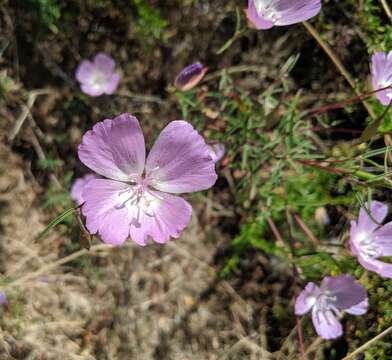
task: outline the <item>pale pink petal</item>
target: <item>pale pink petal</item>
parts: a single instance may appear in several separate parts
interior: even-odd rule
[[[356,282],[355,278],[349,275],[344,274],[333,277],[326,277],[322,280],[320,288],[322,292],[326,292],[327,293],[335,298],[335,306],[341,310],[345,310],[357,304],[367,298],[367,294],[365,289],[360,283]]]
[[[102,179],[93,179],[86,184],[82,193],[85,202],[82,208],[82,212],[86,219],[86,227],[91,234],[98,233],[105,243],[113,245],[122,245],[129,236],[131,219],[128,208],[123,205],[123,197],[120,195],[129,188],[129,184],[124,183],[117,181]]]
[[[97,69],[104,74],[109,75],[114,71],[115,65],[115,61],[109,56],[103,53],[99,53],[95,56],[94,60],[94,64]]]
[[[373,232],[383,221],[387,215],[388,211],[388,207],[386,204],[372,200],[369,211],[372,216],[377,223],[374,222],[369,216],[365,209],[361,208],[359,214],[357,225],[357,232],[363,232],[369,234]],[[367,208],[369,206],[366,204]]]
[[[380,228],[374,232],[373,237],[374,241],[374,245],[378,247],[379,256],[392,256],[392,222],[391,222],[384,225]]]
[[[214,162],[215,163],[219,162],[225,154],[225,146],[222,144],[220,143],[217,143],[209,145],[210,153],[210,155],[211,157]]]
[[[344,311],[352,315],[364,315],[367,311],[369,306],[368,299],[369,298],[366,298],[358,304],[351,307]]]
[[[92,84],[94,85],[86,84],[81,84],[81,89],[84,93],[93,97],[95,97],[100,96],[104,94],[104,88],[98,84]]]
[[[212,161],[208,147],[204,140],[190,124],[184,121],[173,121],[163,130],[154,145],[147,159],[146,168],[146,175],[153,187],[158,190],[171,193],[182,193],[191,192],[208,189],[213,186],[217,178],[214,162]]]
[[[313,282],[309,282],[304,289],[299,295],[296,300],[295,307],[295,314],[299,316],[299,315],[303,315],[309,311],[313,307],[317,300],[317,296],[320,294],[320,290],[318,286],[316,286]]]
[[[120,75],[118,73],[114,73],[110,78],[107,84],[106,83],[105,92],[108,96],[109,95],[113,94],[117,89],[119,84],[120,79]]]
[[[359,255],[358,258],[359,263],[366,269],[377,273],[383,277],[388,278],[392,278],[392,264],[384,262],[381,261],[374,258],[371,258],[364,255]]]
[[[71,188],[71,198],[79,205],[83,204],[84,200],[82,194],[84,187],[87,183],[93,179],[99,178],[98,177],[98,175],[94,174],[88,174],[84,176],[76,179]]]
[[[79,147],[78,152],[80,160],[88,167],[95,172],[105,177],[121,181],[132,181],[141,176],[143,172],[145,160],[145,149],[144,138],[138,120],[134,117],[127,114],[123,114],[113,119],[108,119],[98,123],[89,131],[83,137],[82,143]]]
[[[318,335],[324,339],[328,340],[337,338],[343,334],[342,326],[339,321],[333,313],[333,312],[329,310],[325,311],[318,310],[317,307],[313,307],[312,316],[312,321]]]
[[[350,231],[350,235],[349,242],[352,254],[356,256],[359,254],[360,250],[356,241],[354,240],[358,239],[359,234],[360,235],[357,230],[357,222],[353,220],[349,223],[351,224]]]
[[[392,85],[392,50],[388,54],[383,52],[376,52],[372,57],[371,69],[372,75],[372,85],[374,90],[385,89],[380,91],[375,94],[379,101],[385,106],[389,105],[392,100],[392,88],[384,89]]]
[[[75,75],[77,80],[82,83],[88,83],[90,80],[91,76],[94,71],[94,66],[91,62],[87,60],[83,60],[78,67]]]
[[[146,211],[140,211],[138,215],[138,224],[132,224],[130,232],[131,238],[138,244],[143,246],[146,245],[148,240],[151,239],[157,243],[163,244],[170,240],[170,238],[178,238],[182,232],[189,223],[192,211],[191,205],[183,199],[179,197],[157,191],[149,191],[149,193],[151,204]]]
[[[320,12],[321,8],[321,0],[276,0],[276,7],[277,19],[275,24],[279,26],[290,25],[301,22],[305,21],[315,16]]]
[[[248,0],[247,18],[252,22],[257,29],[262,30],[269,29],[273,27],[274,23],[259,16],[256,10],[254,0]]]

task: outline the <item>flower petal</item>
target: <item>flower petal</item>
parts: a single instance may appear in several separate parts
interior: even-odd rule
[[[104,94],[104,87],[99,84],[93,84],[93,85],[86,83],[85,83],[81,85],[81,89],[84,93],[93,97],[95,97],[100,96]]]
[[[91,62],[87,60],[83,60],[78,67],[75,75],[77,80],[82,83],[86,83],[89,82],[91,75],[94,71],[94,66]]]
[[[378,223],[378,224],[373,221],[369,216],[365,209],[363,208],[360,209],[357,225],[358,232],[363,232],[369,234],[375,230],[383,221],[387,215],[388,211],[388,206],[381,202],[376,201],[372,201],[370,207],[369,211],[372,216]]]
[[[388,86],[392,85],[392,50],[388,54],[383,52],[376,52],[372,57],[371,65],[372,79],[372,85],[374,90],[377,90],[385,88]],[[375,94],[379,101],[385,106],[389,105],[392,100],[392,88],[379,91]]]
[[[345,310],[345,312],[346,312],[352,315],[362,315],[366,313],[369,307],[368,298],[367,298],[361,302],[360,303]]]
[[[78,152],[80,160],[88,167],[95,172],[105,177],[121,181],[130,181],[142,175],[145,161],[145,149],[144,138],[138,120],[134,117],[127,114],[123,114],[113,119],[107,119],[96,124],[93,129],[87,132],[83,137],[82,143],[79,147]]]
[[[351,307],[356,305],[365,299],[366,299],[367,295],[365,288],[355,280],[355,278],[349,275],[343,274],[345,275],[341,275],[333,277],[325,277],[322,281],[320,287],[322,291],[327,291],[330,295],[335,297],[336,301],[335,305],[341,310],[345,310]]]
[[[111,95],[112,94],[117,90],[119,83],[120,79],[120,75],[118,73],[114,73],[110,78],[108,82],[105,86],[105,92],[107,95]]]
[[[154,145],[147,159],[146,168],[147,177],[150,181],[152,186],[158,190],[171,193],[182,193],[191,192],[208,189],[213,186],[217,178],[214,163],[210,156],[208,147],[204,140],[190,124],[184,121],[173,121],[163,130]]]
[[[330,339],[334,339],[342,335],[343,331],[342,326],[339,321],[336,317],[332,312],[333,311],[328,310],[324,312],[314,307],[312,313],[312,321],[318,335],[324,339],[328,340]]]
[[[298,315],[303,315],[306,313],[313,307],[317,300],[317,296],[319,295],[320,290],[318,286],[316,286],[313,282],[309,282],[304,289],[299,295],[296,300],[295,307],[295,314]]]
[[[215,163],[219,162],[225,154],[225,146],[222,144],[220,143],[217,143],[209,145],[210,153],[210,155],[212,159],[214,162]]]
[[[360,264],[366,269],[377,273],[383,277],[388,278],[392,278],[392,264],[384,262],[381,261],[373,258],[367,257],[362,254],[357,257]]]
[[[250,22],[252,22],[257,29],[262,30],[269,29],[273,27],[274,23],[259,16],[256,9],[255,4],[255,0],[249,0],[248,2],[247,17],[248,18]]]
[[[375,231],[373,235],[374,243],[375,246],[377,246],[377,249],[380,255],[378,256],[392,256],[392,222],[391,222],[384,225],[380,228]]]
[[[108,244],[115,245],[122,245],[129,236],[131,218],[127,207],[122,206],[122,199],[121,194],[131,187],[129,184],[111,180],[101,179],[93,179],[86,184],[82,193],[85,202],[82,208],[82,212],[86,219],[86,226],[91,234],[99,233],[103,241]]]
[[[275,6],[277,17],[275,24],[279,26],[290,25],[302,22],[307,20],[315,16],[320,12],[321,8],[321,0],[277,0]]]
[[[149,191],[151,198],[152,205],[150,205],[146,212],[141,211],[139,215],[139,224],[132,224],[130,232],[131,238],[138,244],[144,246],[150,238],[157,243],[163,244],[167,242],[171,237],[178,238],[189,222],[192,214],[192,208],[190,204],[180,197],[156,191]]]
[[[82,196],[82,192],[86,184],[93,179],[99,178],[98,177],[98,175],[90,173],[80,178],[77,178],[73,184],[70,191],[71,197],[78,205],[84,204],[84,200]]]
[[[110,75],[114,70],[115,66],[115,61],[109,56],[103,53],[99,53],[95,56],[94,60],[94,64],[97,69],[101,72],[106,75]]]

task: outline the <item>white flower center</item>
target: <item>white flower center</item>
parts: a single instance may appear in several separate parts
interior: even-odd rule
[[[108,76],[100,71],[96,69],[92,74],[90,80],[89,79],[90,86],[96,88],[96,89],[100,89],[106,85],[108,78]]]
[[[380,256],[381,254],[379,247],[375,244],[372,235],[364,232],[362,232],[357,235],[355,239],[355,243],[356,243],[360,252],[366,256],[370,258],[376,258]]]
[[[316,309],[315,308],[316,312],[322,312],[324,313],[328,311],[332,311],[336,316],[339,316],[340,312],[340,310],[336,307],[335,302],[336,304],[336,296],[332,296],[334,295],[327,293],[329,292],[324,292],[318,296],[317,301],[315,305]]]
[[[273,22],[277,20],[278,18],[276,11],[273,5],[274,1],[276,0],[255,0],[255,7],[257,12],[259,16],[267,20],[273,21]]]

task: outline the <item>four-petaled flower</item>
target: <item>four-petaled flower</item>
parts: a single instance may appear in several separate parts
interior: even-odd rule
[[[376,52],[372,57],[371,71],[372,75],[372,85],[374,90],[385,89],[376,92],[376,96],[383,105],[387,106],[391,103],[392,99],[392,50],[388,53],[380,52]]]
[[[195,87],[203,78],[208,70],[208,68],[203,66],[199,61],[186,67],[182,70],[176,78],[174,83],[177,89],[183,91],[187,91]]]
[[[350,244],[352,253],[356,256],[359,262],[364,268],[377,273],[384,277],[392,278],[392,264],[377,260],[380,257],[392,256],[392,221],[386,224],[381,226],[381,224],[387,215],[388,209],[387,205],[377,201],[372,201],[369,210],[371,218],[364,208],[360,208],[359,216],[357,221],[351,221],[350,238]]]
[[[166,243],[171,237],[177,238],[190,221],[192,206],[182,198],[171,194],[188,193],[207,189],[213,186],[217,178],[213,161],[208,147],[204,140],[190,124],[184,121],[174,121],[168,124],[157,139],[145,161],[145,144],[143,135],[137,119],[127,114],[123,114],[113,119],[107,119],[95,125],[92,130],[86,133],[78,150],[80,160],[89,168],[104,178],[90,180],[84,185],[82,193],[83,204],[82,212],[86,219],[86,226],[91,234],[99,233],[104,242],[113,245],[121,245],[129,237],[139,245],[145,246],[148,239],[152,239],[158,243]]]
[[[109,56],[103,53],[98,53],[92,62],[88,60],[83,60],[78,67],[76,71],[76,78],[81,84],[81,88],[83,92],[91,96],[99,96],[104,94],[111,95],[116,91],[120,80],[120,75],[116,72],[114,72],[115,66],[114,60]]]
[[[353,277],[349,275],[341,275],[334,277],[325,277],[322,281],[320,287],[311,282],[307,284],[305,288],[296,299],[295,310],[295,315],[303,315],[312,309],[312,321],[318,335],[325,339],[333,339],[342,335],[343,331],[339,318],[344,312],[354,315],[362,315],[366,313],[368,308],[368,300],[366,290],[361,284],[357,283]]]
[[[249,20],[254,24],[257,29],[268,29],[274,26],[282,26],[289,25],[305,21],[313,17],[319,13],[321,9],[321,0],[249,0],[247,14]]]

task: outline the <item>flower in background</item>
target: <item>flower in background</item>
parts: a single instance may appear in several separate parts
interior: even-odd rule
[[[202,79],[205,75],[209,68],[203,66],[201,63],[197,62],[184,68],[176,78],[175,81],[175,85],[177,89],[183,91],[187,91],[195,87]]]
[[[372,200],[369,211],[372,217],[371,219],[364,208],[360,208],[359,216],[357,221],[351,221],[350,238],[350,245],[352,253],[356,256],[360,264],[369,271],[373,271],[384,277],[392,278],[392,264],[377,260],[381,257],[392,256],[392,221],[384,225],[380,225],[388,214],[388,205]]]
[[[249,0],[247,14],[249,20],[254,24],[257,29],[268,29],[274,26],[282,26],[289,25],[305,21],[313,17],[319,13],[321,9],[321,0]]]
[[[7,298],[5,292],[1,291],[0,292],[0,305],[4,305],[7,304]]]
[[[115,92],[118,86],[120,79],[120,73],[114,72],[115,66],[114,60],[109,56],[103,53],[98,53],[92,62],[88,60],[83,60],[78,67],[76,71],[76,78],[81,84],[81,88],[83,92],[91,96],[99,96],[103,94],[111,95]]]
[[[225,154],[225,147],[223,144],[219,143],[214,143],[216,144],[211,144],[209,145],[210,155],[214,162],[215,163],[216,163],[222,159],[222,158]]]
[[[295,315],[303,315],[312,310],[312,321],[318,335],[325,339],[333,339],[342,335],[343,331],[339,318],[344,312],[354,315],[362,315],[366,313],[368,308],[368,302],[367,293],[365,289],[361,284],[357,283],[353,277],[349,275],[340,275],[335,277],[326,277],[322,280],[320,288],[312,282],[307,284],[305,288],[296,299],[295,310]]]
[[[78,150],[80,160],[89,168],[104,178],[92,179],[85,184],[82,191],[82,198],[85,202],[82,207],[82,213],[86,218],[86,227],[91,234],[99,233],[104,243],[121,246],[128,237],[143,247],[151,237],[156,243],[165,243],[172,237],[176,239],[189,223],[192,211],[191,205],[183,199],[172,194],[188,193],[207,189],[213,186],[217,178],[214,165],[207,145],[204,140],[190,124],[184,121],[172,121],[164,128],[145,160],[145,144],[143,134],[137,119],[129,114],[123,114],[113,119],[107,119],[98,123],[84,135]]]
[[[90,180],[99,178],[96,174],[90,173],[80,178],[76,179],[71,187],[71,197],[78,205],[82,205],[84,202],[84,198],[83,200],[82,194],[84,187]]]
[[[371,71],[372,75],[372,85],[374,90],[382,89],[390,86],[390,88],[386,89],[376,92],[376,96],[383,105],[387,106],[391,103],[392,99],[392,50],[388,54],[383,52],[376,52],[372,57]]]

